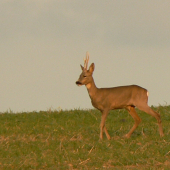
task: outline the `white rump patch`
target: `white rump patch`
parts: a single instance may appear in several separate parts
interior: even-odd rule
[[[149,92],[147,90],[147,96],[149,96]]]

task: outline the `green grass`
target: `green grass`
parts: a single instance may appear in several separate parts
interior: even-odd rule
[[[4,113],[0,114],[0,169],[39,169],[47,169],[52,170],[58,169],[62,170],[69,169],[146,169],[170,169],[170,106],[161,106],[153,108],[153,109],[161,114],[162,121],[165,135],[163,138],[160,138],[156,120],[152,117],[141,111],[137,111],[142,120],[142,122],[129,139],[122,138],[131,128],[134,122],[126,110],[116,110],[111,112],[107,118],[106,125],[111,138],[109,142],[104,134],[104,140],[99,140],[99,128],[101,113],[96,110],[81,110],[59,111],[47,111],[24,113],[19,113],[15,114],[11,113]]]

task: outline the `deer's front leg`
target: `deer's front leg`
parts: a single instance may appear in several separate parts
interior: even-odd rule
[[[111,139],[109,134],[105,126],[105,121],[107,117],[108,113],[108,111],[103,111],[105,112],[102,112],[101,122],[100,127],[100,139],[103,139],[103,129],[104,129],[107,139],[110,140]]]

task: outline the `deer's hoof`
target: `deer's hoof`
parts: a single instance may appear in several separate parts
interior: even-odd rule
[[[164,135],[164,133],[162,133],[161,132],[160,137],[163,137]]]
[[[106,138],[109,140],[111,140],[111,137],[109,136]]]
[[[131,135],[128,134],[124,135],[124,138],[128,138],[127,139],[131,137],[129,136]]]
[[[99,140],[102,141],[103,140],[103,136],[102,139],[100,136]]]

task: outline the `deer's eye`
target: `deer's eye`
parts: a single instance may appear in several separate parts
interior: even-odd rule
[[[88,77],[84,75],[84,78]]]

